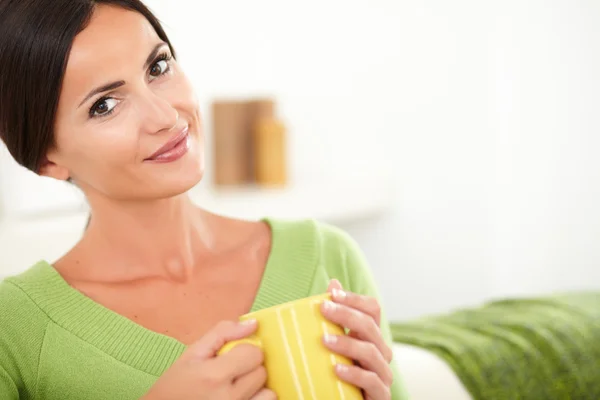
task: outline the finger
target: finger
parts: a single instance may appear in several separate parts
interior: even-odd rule
[[[232,380],[247,374],[261,366],[264,361],[264,354],[262,350],[255,345],[247,344],[240,344],[235,346],[232,350],[218,357],[213,360],[213,368],[225,371],[225,375]]]
[[[256,320],[247,320],[249,321],[238,322],[226,321],[220,322],[217,326],[207,333],[199,340],[188,348],[186,352],[187,355],[202,360],[215,357],[218,351],[228,342],[244,338],[255,332],[257,328],[257,324]]]
[[[363,369],[359,366],[338,364],[335,369],[338,377],[347,382],[362,389],[365,393],[367,398],[374,400],[391,400],[391,392],[388,386],[385,385],[374,372]]]
[[[341,288],[332,288],[332,298],[334,302],[348,306],[372,317],[377,325],[379,326],[381,322],[381,308],[377,299],[369,296],[365,296],[342,290]]]
[[[250,399],[251,400],[275,400],[277,399],[277,395],[272,391],[268,389],[263,389]]]
[[[342,290],[343,288],[340,282],[336,279],[331,279],[328,286],[327,292],[331,293],[334,289],[337,289]]]
[[[233,386],[234,393],[236,394],[236,399],[249,399],[261,391],[265,384],[267,377],[266,369],[262,366],[259,366],[247,374],[240,377],[234,381]]]
[[[343,335],[324,335],[323,342],[327,348],[336,353],[347,357],[358,362],[362,368],[375,372],[383,382],[386,385],[390,386],[393,381],[393,374],[388,362],[374,344]]]
[[[345,305],[372,317],[378,327],[380,326],[381,320],[381,309],[379,301],[373,297],[360,295],[347,291],[336,289],[332,289],[332,295],[333,301],[339,304]],[[379,347],[385,359],[389,362],[391,362],[393,357],[393,352],[389,345],[383,340]],[[360,337],[361,336],[352,331],[351,335],[353,336]]]
[[[362,340],[373,343],[378,349],[386,360],[386,361],[391,362],[393,355],[392,351],[383,338],[379,327],[371,317],[353,308],[337,303],[325,301],[322,306],[322,311],[325,317],[329,320],[352,331],[354,336]]]

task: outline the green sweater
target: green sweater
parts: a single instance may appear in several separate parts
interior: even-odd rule
[[[49,263],[41,261],[23,273],[0,282],[0,398],[4,400],[25,399],[66,400],[132,400],[140,398],[184,351],[186,346],[175,339],[149,330],[95,302],[67,284]],[[377,289],[364,257],[355,243],[348,235],[331,226],[309,220],[297,222],[266,220],[271,226],[273,234],[271,253],[252,310],[256,310],[326,291],[330,278],[337,278],[347,290],[367,295],[378,296]],[[393,400],[407,399],[395,365],[395,382],[393,388]],[[385,337],[392,344],[388,321],[383,318],[382,326]]]

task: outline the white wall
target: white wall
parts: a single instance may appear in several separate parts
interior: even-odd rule
[[[494,135],[490,121],[492,94],[490,88],[490,10],[480,1],[459,1],[449,2],[440,0],[423,2],[396,2],[396,31],[393,37],[395,82],[390,98],[390,111],[386,120],[386,147],[394,159],[397,186],[396,205],[390,215],[381,221],[348,227],[364,248],[373,266],[392,318],[404,318],[473,303],[487,297],[490,292],[490,276],[494,270],[493,239],[494,207],[492,200],[494,165]]]
[[[600,121],[597,116],[600,105],[600,4],[596,1],[531,1],[477,2],[447,2],[437,1],[399,3],[398,51],[400,55],[398,92],[401,100],[395,118],[388,121],[395,135],[388,142],[397,153],[397,204],[391,218],[351,228],[352,233],[365,246],[394,317],[404,318],[470,304],[487,298],[600,288],[600,157]]]
[[[496,149],[497,165],[496,171],[497,231],[497,262],[512,268],[498,268],[495,276],[495,291],[509,292],[586,288],[598,288],[600,284],[600,248],[597,242],[600,236],[600,160],[597,156],[600,146],[600,121],[597,116],[600,108],[600,4],[596,1],[554,1],[551,8],[540,2],[511,18],[509,9],[500,10],[499,24],[505,27],[497,37],[495,71],[498,111],[494,122],[497,127]],[[511,274],[520,270],[525,271],[523,279],[510,291]]]
[[[303,182],[329,176],[358,176],[384,167],[395,175],[396,199],[394,208],[383,219],[345,226],[366,250],[392,318],[406,318],[476,303],[493,296],[530,294],[567,289],[600,287],[600,250],[595,241],[600,238],[600,164],[597,157],[599,120],[595,117],[600,101],[600,3],[594,0],[420,1],[377,0],[361,1],[308,0],[301,2],[267,0],[194,2],[181,0],[147,0],[165,22],[185,69],[195,83],[207,114],[209,101],[214,97],[271,94],[277,97],[290,130],[293,180]]]

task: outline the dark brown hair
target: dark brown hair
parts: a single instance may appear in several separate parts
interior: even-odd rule
[[[55,118],[64,75],[69,55],[75,36],[87,26],[97,5],[111,5],[138,12],[150,22],[159,37],[169,45],[174,57],[175,52],[159,21],[147,7],[139,0],[0,0],[0,138],[6,145],[10,153],[19,164],[37,173],[45,159],[46,152],[54,145],[54,132]]]

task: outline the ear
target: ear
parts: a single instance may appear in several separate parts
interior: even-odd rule
[[[62,180],[66,181],[70,176],[70,171],[66,167],[62,166],[56,162],[50,160],[55,159],[55,155],[53,151],[49,151],[47,155],[44,158],[39,169],[38,174],[42,176],[50,177],[58,180]]]

